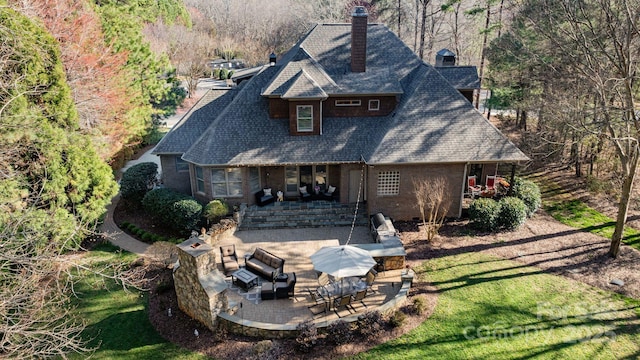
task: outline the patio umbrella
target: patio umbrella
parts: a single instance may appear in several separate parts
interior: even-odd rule
[[[363,276],[377,263],[367,251],[350,245],[341,245],[339,246],[329,246],[323,247],[312,255],[310,257],[315,270],[329,274],[336,278],[341,278],[355,276]]]

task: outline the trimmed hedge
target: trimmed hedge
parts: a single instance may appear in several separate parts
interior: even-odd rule
[[[480,198],[473,201],[470,206],[469,211],[469,215],[472,226],[477,229],[483,231],[514,230],[525,223],[527,216],[527,208],[525,204],[521,199],[514,197],[505,197],[498,201],[488,198]]]
[[[155,186],[157,178],[157,171],[158,167],[156,163],[150,162],[143,162],[135,165],[131,167],[124,173],[120,182],[120,192],[123,200],[137,204],[140,204],[146,193]]]
[[[526,209],[527,217],[531,217],[541,206],[541,193],[539,187],[533,181],[517,178],[514,181],[512,192],[512,196],[516,197],[520,199],[525,203]]]
[[[499,228],[509,230],[514,230],[524,224],[527,218],[527,208],[525,204],[521,199],[514,197],[504,197],[499,202],[499,214],[497,218],[497,224]]]
[[[226,216],[229,212],[229,206],[224,200],[220,199],[214,199],[207,204],[204,209],[203,214],[206,219],[210,222],[218,222],[220,218]]]
[[[469,208],[469,215],[472,226],[478,230],[487,231],[493,231],[497,230],[497,218],[499,214],[499,204],[495,200],[488,198],[478,198],[472,202]]]
[[[147,193],[142,200],[142,204],[147,212],[154,215],[159,220],[165,223],[174,229],[180,231],[190,231],[196,229],[199,222],[202,211],[202,205],[190,196],[165,188],[155,189]]]

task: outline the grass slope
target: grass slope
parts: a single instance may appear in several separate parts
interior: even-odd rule
[[[178,347],[161,337],[149,322],[146,307],[146,293],[133,289],[124,290],[121,286],[110,280],[93,275],[87,275],[76,287],[79,297],[76,303],[77,310],[88,326],[82,335],[89,341],[89,347],[99,347],[92,355],[92,359],[206,359],[199,355]],[[102,245],[87,254],[84,261],[96,270],[110,264],[132,261],[136,258],[134,254],[118,252],[116,248],[110,245]],[[74,359],[85,359],[87,354],[70,357]]]
[[[434,314],[417,329],[398,339],[384,344],[355,358],[362,359],[490,359],[565,359],[631,359],[640,357],[640,322],[638,318],[640,311],[640,302],[628,299],[563,278],[543,273],[539,269],[477,253],[445,257],[428,261],[418,270],[419,275],[436,285],[441,293]]]

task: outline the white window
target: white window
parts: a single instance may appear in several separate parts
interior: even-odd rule
[[[368,106],[368,110],[373,111],[378,111],[380,108],[380,101],[377,99],[371,99],[373,100],[369,100]]]
[[[313,106],[309,105],[297,105],[297,132],[309,132],[313,131]]]
[[[216,168],[211,170],[211,175],[212,193],[213,197],[238,197],[242,196],[242,168]]]
[[[180,158],[180,156],[176,156],[175,159],[176,172],[185,172],[189,170],[189,164],[185,161]]]
[[[386,171],[378,173],[377,196],[395,195],[399,195],[399,179],[400,171]]]
[[[336,106],[360,106],[361,104],[361,100],[336,100],[335,103]]]
[[[196,180],[197,192],[204,193],[205,191],[204,187],[204,183],[203,168],[199,167],[195,167],[196,175]]]

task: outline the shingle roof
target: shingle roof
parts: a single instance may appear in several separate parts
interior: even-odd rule
[[[157,154],[181,154],[187,151],[198,137],[206,130],[213,121],[231,102],[236,93],[238,93],[237,89],[232,90],[228,89],[212,89],[207,92],[182,118],[163,138],[155,147],[152,153]]]
[[[328,96],[321,86],[312,78],[307,73],[304,69],[294,76],[294,77],[291,85],[282,96],[283,99],[326,99]]]
[[[480,89],[480,81],[478,75],[476,66],[441,66],[443,67],[435,67],[446,80],[455,88],[460,90]]]
[[[403,93],[395,111],[384,117],[322,118],[322,135],[296,136],[289,135],[289,119],[269,119],[269,100],[265,95],[282,97],[304,74],[303,69],[316,84],[315,91],[321,89],[331,95],[327,89],[334,85],[345,88],[349,82],[347,78],[359,76],[343,72],[349,65],[350,25],[318,25],[275,66],[268,67],[248,81],[229,105],[208,127],[183,156],[184,160],[200,165],[271,165],[360,162],[363,157],[369,164],[414,163],[491,162],[515,162],[529,160],[522,152],[492,125],[437,71],[430,65],[424,63],[389,30],[381,25],[369,25],[367,72],[359,75],[363,79],[386,71],[389,75],[379,82],[372,80],[376,86],[383,87],[386,80],[392,83],[385,90],[398,87]],[[365,83],[364,88],[375,86]],[[326,80],[317,80],[326,75]]]

